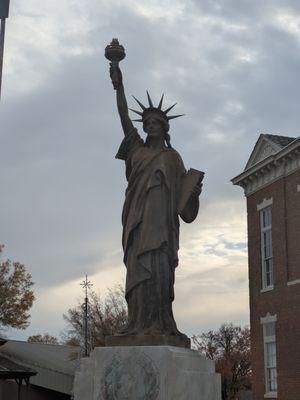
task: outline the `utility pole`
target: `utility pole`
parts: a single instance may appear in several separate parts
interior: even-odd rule
[[[88,280],[88,276],[86,275],[85,279],[80,285],[85,291],[85,301],[83,305],[84,315],[84,341],[84,355],[86,358],[89,354],[88,335],[88,289],[89,289],[94,285],[89,281]]]
[[[0,18],[1,22],[0,33],[0,100],[1,98],[2,78],[3,63],[4,53],[4,46],[5,34],[6,18],[8,18],[9,12],[9,6],[10,0],[0,0]]]

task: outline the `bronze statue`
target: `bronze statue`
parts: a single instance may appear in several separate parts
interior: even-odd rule
[[[163,96],[156,108],[147,92],[149,108],[136,99],[142,111],[131,110],[141,116],[137,121],[142,122],[146,140],[142,139],[129,116],[121,71],[118,64],[125,56],[124,48],[115,39],[106,49],[106,56],[110,61],[110,74],[117,98],[118,111],[125,136],[115,157],[125,161],[126,166],[126,176],[128,183],[122,217],[124,260],[127,269],[126,284],[126,298],[128,305],[128,325],[117,337],[131,339],[121,343],[135,345],[168,344],[189,347],[189,339],[177,329],[172,310],[172,303],[174,299],[174,273],[178,263],[179,233],[179,216],[187,223],[192,222],[197,216],[203,176],[202,172],[192,169],[187,172],[179,153],[171,147],[169,131],[169,121],[181,115],[171,116],[167,115],[174,105],[166,110],[162,110]],[[115,341],[107,341],[113,345]]]

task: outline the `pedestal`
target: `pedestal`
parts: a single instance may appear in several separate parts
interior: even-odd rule
[[[107,336],[105,339],[105,346],[110,347],[118,346],[122,347],[133,346],[170,346],[188,348],[190,349],[191,344],[189,338],[185,335],[147,335],[140,334],[136,335],[121,335]]]
[[[213,361],[206,359],[194,350],[168,346],[143,346],[129,347],[113,347],[95,348],[90,357],[82,360],[80,368],[75,374],[74,389],[74,400],[221,400],[221,384],[220,375],[216,374]]]

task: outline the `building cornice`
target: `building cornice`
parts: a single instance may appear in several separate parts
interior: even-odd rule
[[[231,180],[232,184],[241,186],[244,189],[246,197],[251,194],[282,177],[286,176],[298,169],[300,169],[300,137],[299,137],[276,153],[269,156],[253,165]]]

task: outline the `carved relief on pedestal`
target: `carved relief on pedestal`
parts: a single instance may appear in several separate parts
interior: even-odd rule
[[[121,359],[116,353],[107,367],[106,367],[101,387],[102,395],[101,399],[108,400],[130,400],[134,399],[139,400],[156,400],[159,394],[160,382],[159,372],[152,359],[142,352],[132,349],[127,357]]]

